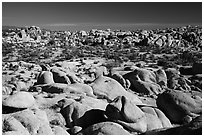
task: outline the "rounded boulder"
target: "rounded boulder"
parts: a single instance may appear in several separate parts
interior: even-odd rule
[[[11,95],[5,99],[4,99],[2,103],[3,105],[4,106],[16,108],[28,108],[34,105],[35,104],[35,100],[32,94],[31,94],[27,92],[18,92],[16,93],[12,95]]]

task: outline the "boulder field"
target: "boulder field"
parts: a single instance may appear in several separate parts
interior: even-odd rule
[[[9,67],[4,66],[2,78],[2,134],[5,135],[137,135],[142,135],[161,134],[165,135],[180,134],[201,134],[202,124],[202,93],[200,89],[202,85],[202,76],[200,76],[200,70],[195,70],[196,65],[192,66],[193,74],[188,73],[187,68],[165,68],[159,67],[152,69],[148,66],[147,67],[135,64],[128,66],[122,66],[115,68],[107,68],[96,61],[91,66],[88,59],[82,63],[79,61],[75,63],[67,61],[59,62],[52,65],[42,64],[33,64],[33,67],[28,70],[26,62],[23,62],[23,67],[17,62],[13,64],[19,65],[18,69],[13,70]],[[82,73],[85,69],[87,73]]]

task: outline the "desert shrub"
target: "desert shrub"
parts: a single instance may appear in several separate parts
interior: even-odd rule
[[[115,67],[119,67],[121,63],[118,61],[113,61],[109,62],[103,65],[108,69],[109,70]]]
[[[170,61],[170,60],[166,58],[167,59],[160,59],[157,61],[157,65],[160,66],[164,67],[165,68],[177,68],[177,66],[176,62]]]
[[[56,42],[52,39],[47,43],[50,45],[54,45],[55,43]]]
[[[181,55],[180,53],[179,59],[182,60],[183,63],[186,63],[191,64],[195,62],[203,60],[202,59],[202,53],[200,52],[184,51]]]
[[[138,52],[133,52],[135,53],[128,54],[127,57],[128,58],[131,60],[136,60],[138,58],[139,54]]]
[[[11,53],[16,49],[13,48],[14,44],[10,44],[5,42],[3,43],[2,44],[2,52],[3,56],[5,56],[9,54],[10,53]]]

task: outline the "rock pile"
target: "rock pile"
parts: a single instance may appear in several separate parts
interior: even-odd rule
[[[149,134],[173,134],[172,130],[179,134],[183,134],[185,130],[190,129],[189,134],[195,133],[196,131],[200,131],[200,125],[196,127],[194,119],[202,114],[202,97],[200,91],[184,90],[177,90],[170,83],[177,80],[176,84],[183,86],[185,85],[191,87],[193,80],[198,79],[195,75],[191,77],[181,77],[179,70],[173,69],[152,69],[143,67],[133,66],[129,69],[122,67],[108,71],[106,67],[102,67],[97,63],[85,73],[81,73],[80,69],[89,66],[90,60],[84,60],[83,64],[79,65],[80,61],[75,63],[65,63],[59,62],[52,65],[44,65],[28,64],[24,62],[14,64],[19,67],[15,71],[10,67],[5,67],[3,74],[3,98],[2,102],[3,108],[2,121],[3,134],[8,135],[18,134],[31,135],[45,134],[60,135],[68,134],[79,135],[85,135],[89,134],[98,135],[111,135]],[[185,83],[179,82],[179,78],[184,78],[187,82]],[[28,81],[34,81],[28,85]],[[74,70],[66,68],[75,68]],[[89,74],[96,73],[92,76]],[[89,78],[89,83],[86,82]],[[28,67],[33,66],[32,69]],[[180,125],[177,127],[174,125]]]

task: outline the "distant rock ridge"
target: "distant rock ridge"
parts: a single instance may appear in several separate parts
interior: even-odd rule
[[[53,59],[57,56],[64,59],[68,59],[82,57],[86,57],[90,56],[94,57],[98,56],[106,58],[124,61],[125,60],[137,60],[141,55],[144,61],[148,58],[153,58],[154,54],[162,53],[171,54],[176,54],[182,58],[191,62],[193,62],[193,60],[197,60],[193,54],[200,54],[202,51],[202,28],[198,26],[188,26],[175,28],[171,28],[150,30],[138,30],[136,27],[134,31],[128,31],[105,29],[107,30],[94,29],[87,31],[82,30],[74,32],[68,31],[51,31],[42,29],[37,26],[27,26],[27,27],[16,30],[3,31],[3,35],[2,40],[6,50],[7,51],[6,44],[11,44],[10,46],[25,47],[30,47],[34,48],[38,47],[39,51],[37,53],[33,53],[33,55],[36,55],[43,50],[47,50],[47,53],[40,53],[43,57],[39,58],[42,59],[48,58]],[[140,53],[147,49],[150,54],[146,54]],[[17,56],[16,53],[22,53],[17,51],[11,53],[15,54],[14,61]],[[57,54],[56,56],[51,54]]]

